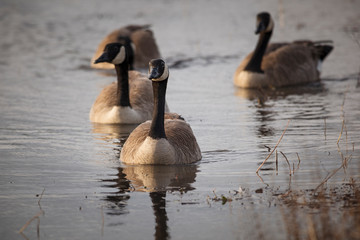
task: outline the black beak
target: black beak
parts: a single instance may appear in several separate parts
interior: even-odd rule
[[[257,27],[256,32],[255,30],[255,34],[258,34],[266,29],[266,28],[263,22],[260,22]]]
[[[110,60],[107,52],[104,52],[99,58],[94,61],[95,64],[103,62],[110,62],[108,63],[112,62]]]
[[[153,67],[151,72],[149,74],[149,79],[156,79],[160,77],[161,77],[161,73],[160,73],[158,68],[157,67]]]

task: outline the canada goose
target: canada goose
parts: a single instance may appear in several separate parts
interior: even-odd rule
[[[121,151],[120,160],[127,164],[185,164],[195,162],[201,159],[201,152],[195,137],[189,124],[180,119],[164,119],[165,94],[169,75],[168,67],[162,59],[154,59],[149,62],[149,77],[152,81],[154,96],[154,108],[152,120],[141,124],[132,132],[126,141]]]
[[[99,69],[112,69],[115,67],[113,65],[106,62],[103,62],[99,64],[95,64],[94,61],[99,58],[102,53],[105,46],[109,43],[118,42],[129,46],[134,52],[134,66],[131,65],[131,67],[140,68],[147,68],[149,61],[152,59],[161,57],[154,36],[153,32],[149,29],[150,25],[128,25],[112,32],[105,37],[100,43],[91,61],[91,67]],[[133,70],[132,68],[129,69]]]
[[[334,47],[323,43],[331,43],[331,41],[326,41],[312,42],[307,40],[301,41],[296,41],[292,43],[276,43],[268,45],[274,27],[274,23],[269,13],[263,12],[257,15],[257,25],[256,34],[260,34],[258,42],[254,51],[249,54],[241,63],[237,69],[234,76],[234,84],[239,87],[245,88],[280,87],[319,81],[321,63]]]
[[[144,75],[135,71],[128,71],[128,61],[129,55],[124,45],[117,43],[111,43],[106,45],[103,54],[94,62],[97,63],[106,62],[115,65],[117,76],[117,82],[114,82],[104,88],[99,95],[93,105],[90,111],[90,121],[98,123],[108,123],[131,124],[138,124],[150,119],[151,119],[153,108],[153,95],[151,81]],[[166,107],[166,111],[168,111],[167,106]]]

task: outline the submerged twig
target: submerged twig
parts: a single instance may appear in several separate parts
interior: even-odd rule
[[[27,221],[23,227],[19,230],[19,233],[22,233],[28,226],[33,220],[38,219],[38,224],[39,222],[39,218],[43,213],[42,209],[41,211],[40,211],[28,221]]]
[[[216,199],[218,198],[215,192],[215,188],[213,191],[213,193]]]
[[[352,155],[350,155],[347,160],[345,157],[345,162],[344,160],[340,167],[334,170],[331,174],[326,177],[325,178],[313,191],[314,194],[321,186],[322,186],[333,176],[341,169],[344,168],[344,165],[347,164],[350,159],[351,159]]]
[[[269,184],[265,183],[262,177],[257,173],[256,173],[258,177],[259,177],[261,181],[264,185],[269,186]]]
[[[39,229],[40,221],[39,217],[44,214],[44,212],[41,207],[40,202],[42,198],[43,194],[45,190],[45,187],[42,192],[38,201],[38,203],[40,210],[38,213],[25,223],[23,227],[19,230],[19,233],[22,234],[22,233],[28,226],[33,220],[38,219],[37,229],[38,237],[39,235]]]
[[[291,120],[289,119],[287,124],[282,134],[274,148],[272,150],[266,158],[258,168],[256,171],[257,174],[258,172],[265,163],[269,158],[275,150],[281,141],[286,131]]]
[[[295,172],[295,164],[293,162],[293,175]]]
[[[276,173],[278,173],[278,154],[277,149],[275,153],[276,163]]]
[[[46,188],[44,188],[39,198],[38,203],[39,208],[42,210],[40,203],[41,200],[43,196],[45,189]]]
[[[325,142],[326,140],[326,118],[324,118],[324,132]]]
[[[298,158],[298,163],[296,171],[297,170],[298,170],[300,166],[300,163],[301,161],[298,153],[296,151],[296,154]]]
[[[263,146],[266,147],[268,150],[269,153],[271,150],[271,148],[266,145]]]

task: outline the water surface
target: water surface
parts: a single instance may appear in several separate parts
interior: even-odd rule
[[[1,51],[0,70],[0,204],[2,211],[0,218],[2,239],[260,239],[285,239],[289,236],[277,196],[291,190],[307,191],[315,188],[346,159],[350,160],[348,166],[333,176],[325,186],[343,186],[352,179],[359,180],[360,94],[358,79],[360,54],[359,39],[359,1],[306,1],[298,2],[264,1],[227,1],[220,5],[217,1],[151,1],[39,1],[4,1],[0,2],[0,47]],[[164,59],[171,65],[167,96],[170,109],[180,114],[190,123],[202,151],[203,158],[200,163],[184,166],[125,166],[119,162],[119,155],[125,139],[135,126],[100,125],[89,123],[88,114],[91,106],[102,87],[114,80],[114,75],[89,69],[89,61],[97,45],[105,34],[121,26],[132,23],[151,24]],[[232,76],[241,59],[253,48],[257,39],[254,32],[256,12],[265,10],[271,12],[275,19],[274,41],[310,38],[316,40],[333,39],[336,47],[324,64],[321,83],[291,88],[265,91],[236,89],[232,83]],[[257,175],[256,170],[276,144],[290,119],[287,130],[278,148],[278,170],[273,154]],[[17,233],[33,216],[39,216],[21,233]],[[289,167],[280,151],[287,157],[293,174],[289,176]],[[346,210],[333,203],[334,212]],[[334,213],[329,219],[337,219]]]

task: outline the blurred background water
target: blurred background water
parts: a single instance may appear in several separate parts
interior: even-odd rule
[[[345,156],[351,160],[346,171],[340,171],[329,180],[329,185],[346,183],[350,178],[359,179],[360,99],[359,77],[360,49],[360,2],[356,0],[256,1],[215,1],[211,0],[189,1],[138,1],[0,0],[0,198],[0,234],[2,239],[257,239],[256,229],[261,227],[267,239],[286,239],[286,232],[279,208],[275,206],[265,190],[273,189],[285,192],[288,188],[304,190],[313,189],[336,168],[340,167]],[[167,94],[167,101],[172,111],[181,114],[191,125],[202,151],[203,159],[197,164],[186,166],[125,166],[118,161],[122,144],[135,126],[120,126],[91,124],[88,119],[90,107],[103,86],[115,80],[114,75],[90,69],[90,59],[101,39],[111,31],[128,24],[151,24],[163,58],[170,64],[181,63],[171,68]],[[244,56],[254,48],[257,38],[254,34],[256,13],[267,10],[274,16],[275,26],[272,41],[291,41],[296,39],[333,40],[335,48],[323,65],[322,83],[268,91],[235,89],[232,82],[233,73]],[[290,178],[287,164],[280,152],[277,172],[274,154],[258,174],[254,172],[278,141],[290,118],[290,124],[278,148],[288,157],[291,167],[299,168]],[[224,204],[215,200],[218,195],[239,195],[239,200]],[[42,209],[38,218],[31,222],[22,235],[17,232]],[[246,192],[246,197],[241,197],[239,190]],[[342,130],[342,135],[338,146],[337,141]]]

